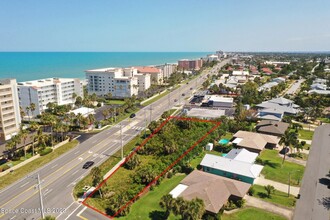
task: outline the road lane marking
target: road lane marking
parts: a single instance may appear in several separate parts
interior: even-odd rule
[[[78,170],[77,170],[73,173],[71,174],[73,175],[75,174],[80,171]]]
[[[75,155],[79,153],[80,151],[79,150],[73,154],[75,154]]]
[[[21,188],[27,185],[29,182],[27,182],[22,185],[19,187]]]
[[[88,219],[80,215],[88,208],[86,207],[84,207],[76,216],[84,220],[88,220]]]
[[[80,208],[82,204],[78,204],[80,205],[71,213],[70,214],[66,219],[65,217],[65,220],[69,219],[74,212],[79,208]]]
[[[55,164],[55,165],[50,168],[52,169],[58,166],[58,164]]]
[[[64,209],[67,210],[76,202],[74,200],[69,206]],[[58,218],[63,214],[66,212],[62,212],[56,217]]]
[[[48,190],[47,188],[47,191],[44,192],[43,196],[45,196],[54,190],[52,189]]]

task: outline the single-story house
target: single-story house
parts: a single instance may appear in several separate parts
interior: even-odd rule
[[[256,126],[256,131],[259,133],[265,134],[272,135],[280,137],[284,135],[285,131],[288,129],[289,125],[288,123],[278,121],[270,120],[261,120]]]
[[[229,108],[233,107],[234,101],[234,99],[230,97],[225,97],[217,95],[207,95],[206,97],[205,95],[205,100],[203,100],[203,103],[207,103],[208,106],[216,107],[220,107]]]
[[[200,164],[204,172],[206,172],[225,177],[238,180],[246,183],[253,184],[254,180],[260,175],[263,166],[256,164],[239,160],[208,154],[206,154]]]
[[[243,148],[241,149],[233,149],[230,151],[229,151],[225,157],[229,159],[241,161],[250,163],[254,163],[259,154],[257,153],[251,152]]]
[[[244,148],[251,152],[259,153],[265,148],[269,148],[271,149],[276,147],[279,142],[280,138],[276,136],[257,133],[253,132],[243,131],[238,131],[233,135],[233,139],[230,141],[239,148]]]
[[[215,214],[219,212],[223,205],[227,203],[228,199],[235,200],[241,199],[245,196],[249,189],[251,185],[240,181],[230,179],[196,170],[195,170],[186,177],[181,181],[181,183],[170,192],[173,198],[181,197],[186,200],[191,200],[197,198],[202,199],[204,203],[206,211],[210,212]]]

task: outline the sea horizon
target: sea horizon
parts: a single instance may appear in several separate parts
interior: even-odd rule
[[[167,63],[176,63],[180,59],[195,59],[207,56],[206,55],[215,52],[78,52],[74,51],[68,52],[53,51],[47,52],[24,52],[9,51],[7,52],[0,52],[0,78],[16,78],[17,82],[27,81],[45,78],[55,77],[70,78],[76,78],[85,79],[85,70],[98,68],[115,67],[143,66],[156,65],[161,65]]]

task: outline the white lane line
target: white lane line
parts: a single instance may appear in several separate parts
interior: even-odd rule
[[[97,140],[96,140],[91,143],[94,144],[99,141]]]
[[[80,171],[78,170],[75,171],[75,172],[70,175],[73,175],[75,174]]]
[[[88,208],[86,206],[75,216],[79,216],[78,217]]]
[[[67,210],[75,203],[75,202],[76,201],[72,202],[69,206],[64,209]],[[61,212],[61,214],[57,216],[57,218],[61,216],[61,215],[65,213],[66,212]]]
[[[22,185],[19,187],[21,188],[27,185],[29,182],[27,182]]]
[[[74,212],[76,212],[77,209],[80,208],[82,204],[80,204],[74,211],[70,213],[70,215],[66,218],[65,219],[65,220],[69,219]]]
[[[44,193],[44,197],[45,196],[51,192],[52,191],[54,190],[52,189],[48,190]]]
[[[11,220],[15,218],[16,216],[16,215],[11,218],[9,219]]]
[[[58,164],[55,164],[55,165],[50,168],[52,169],[58,166]]]
[[[79,150],[74,153],[75,155],[79,153],[80,151]]]

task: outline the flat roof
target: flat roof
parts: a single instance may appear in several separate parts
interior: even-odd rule
[[[40,87],[42,86],[53,85],[57,83],[61,83],[70,82],[79,78],[46,78],[42,79],[32,80],[30,81],[18,82],[18,85],[21,86],[35,86]]]
[[[206,118],[218,118],[224,115],[225,115],[225,110],[206,109],[202,108],[192,108],[191,110],[187,112],[187,116],[193,117]]]

